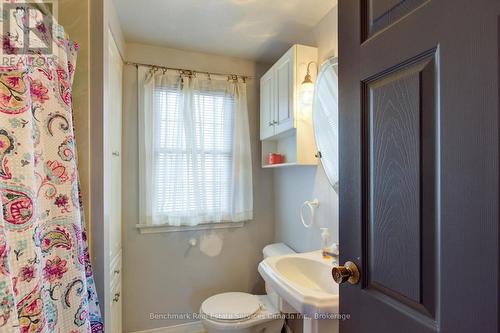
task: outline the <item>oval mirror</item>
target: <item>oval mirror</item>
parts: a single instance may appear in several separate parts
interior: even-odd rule
[[[337,58],[330,58],[321,65],[316,84],[313,105],[313,121],[316,143],[318,150],[318,155],[320,158],[324,169],[330,183],[338,194],[339,171],[338,122],[338,63]]]

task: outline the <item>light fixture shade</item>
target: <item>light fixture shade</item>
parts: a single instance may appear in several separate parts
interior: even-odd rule
[[[313,82],[312,81],[306,82],[306,79],[302,84],[300,90],[300,97],[302,105],[307,106],[308,106],[312,105],[313,101],[314,93],[314,89],[315,87]]]
[[[313,102],[314,94],[314,90],[315,86],[312,80],[310,73],[310,65],[313,64],[317,64],[314,62],[310,62],[307,66],[307,72],[301,85],[300,92],[300,98],[302,106],[308,107],[312,106]]]

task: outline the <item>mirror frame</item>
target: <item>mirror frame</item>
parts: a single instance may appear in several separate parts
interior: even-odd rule
[[[333,66],[338,65],[338,57],[330,57],[323,62],[319,68],[319,71],[315,83],[315,88],[313,100],[313,105],[312,109],[313,115],[312,117],[314,134],[315,138],[316,146],[318,150],[318,155],[321,155],[321,150],[318,145],[318,134],[316,128],[314,125],[314,115],[317,98],[318,90],[318,84],[321,78],[327,70]],[[339,188],[339,179],[335,183],[332,179],[332,176],[328,174],[324,166],[324,162],[323,157],[319,156],[323,169],[330,184],[333,188],[336,193],[339,194],[338,186]]]

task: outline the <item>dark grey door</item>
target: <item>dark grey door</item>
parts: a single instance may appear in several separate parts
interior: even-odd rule
[[[341,312],[350,314],[352,319],[341,322],[341,333],[484,332],[498,333],[499,329],[499,104],[500,0],[339,0],[340,168],[340,228],[341,262],[353,261],[359,269],[361,276],[359,284],[343,283],[340,288]]]

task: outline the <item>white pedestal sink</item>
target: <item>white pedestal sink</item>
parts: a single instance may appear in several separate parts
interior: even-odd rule
[[[331,271],[334,265],[332,258],[324,259],[320,251],[313,252],[303,253],[272,257],[267,258],[259,264],[258,271],[267,283],[276,291],[279,296],[298,312],[304,315],[304,333],[311,333],[338,332],[338,319],[323,319],[339,313],[339,298],[338,285],[332,280]]]

